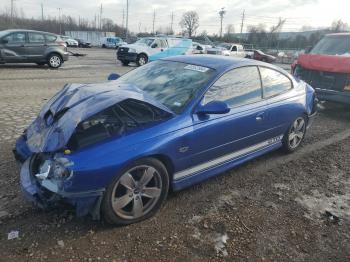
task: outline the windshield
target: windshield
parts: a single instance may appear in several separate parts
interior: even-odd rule
[[[120,77],[117,81],[134,85],[148,94],[171,110],[176,113],[180,113],[192,99],[196,93],[198,91],[205,85],[214,74],[215,70],[204,67],[191,65],[184,63],[168,61],[156,61],[136,69]]]
[[[139,40],[135,43],[141,44],[145,44],[149,46],[153,43],[154,39],[152,38],[143,38]]]
[[[341,35],[343,36],[337,35],[339,36],[332,35],[334,36],[327,36],[320,40],[316,45],[311,51],[310,54],[314,54],[335,55],[346,55],[350,56],[350,36],[346,35],[347,36]]]
[[[224,49],[230,50],[231,46],[232,45],[226,44],[219,44],[218,47],[219,47],[226,48]]]

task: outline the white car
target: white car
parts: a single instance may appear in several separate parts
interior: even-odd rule
[[[139,39],[138,41],[132,44],[123,45],[118,49],[117,54],[117,59],[122,62],[123,65],[127,65],[131,62],[136,62],[137,66],[141,66],[151,61],[152,61],[166,57],[171,56],[192,54],[192,40],[187,38],[167,36],[157,36],[153,37],[147,37]]]
[[[74,39],[73,39],[69,36],[61,36],[61,39],[66,43],[68,47],[78,47],[79,43]]]
[[[113,48],[117,49],[121,46],[126,44],[128,44],[121,39],[123,38],[117,37],[104,37],[99,41],[101,42],[100,44],[102,48]]]
[[[197,42],[192,42],[192,54],[205,54],[206,52],[206,47],[203,45]]]
[[[223,43],[221,44],[220,44],[214,48],[211,48],[207,50],[207,54],[211,54],[229,56],[240,57],[244,58],[246,54],[242,45],[233,43]]]

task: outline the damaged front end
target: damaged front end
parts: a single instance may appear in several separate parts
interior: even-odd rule
[[[104,188],[91,191],[74,193],[65,191],[65,187],[70,185],[70,179],[73,175],[74,171],[69,168],[74,164],[70,160],[63,156],[57,155],[52,156],[45,154],[34,154],[23,163],[20,173],[20,178],[22,190],[26,198],[39,208],[46,209],[57,207],[60,202],[70,204],[76,208],[76,215],[79,216],[91,215],[93,219],[99,219],[100,215],[99,210]]]
[[[111,143],[129,134],[156,124],[168,118],[172,115],[168,109],[149,97],[136,87],[126,84],[115,85],[112,81],[107,83],[83,85],[74,84],[67,85],[58,93],[43,107],[38,116],[17,141],[14,152],[16,159],[23,163],[21,170],[21,184],[23,192],[27,198],[41,208],[55,207],[60,201],[73,205],[76,209],[77,217],[91,214],[94,219],[99,219],[100,213],[100,205],[107,182],[116,170],[110,169],[106,172],[102,163],[94,162],[85,163],[86,158],[80,158],[75,155],[82,151],[89,152],[88,158],[94,159],[95,154],[101,153],[93,147]]]

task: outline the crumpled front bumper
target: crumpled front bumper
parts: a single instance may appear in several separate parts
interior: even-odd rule
[[[57,192],[53,192],[46,188],[45,189],[44,183],[41,184],[39,180],[34,177],[31,173],[30,169],[31,161],[31,157],[23,163],[20,173],[20,178],[21,188],[25,198],[40,208],[44,209],[48,209],[57,206],[60,202],[69,204],[75,207],[76,211],[76,215],[79,217],[84,216],[90,214],[92,218],[97,220],[100,219],[100,207],[104,191],[104,189],[97,190],[93,191],[81,192],[66,192],[62,190],[57,190]]]

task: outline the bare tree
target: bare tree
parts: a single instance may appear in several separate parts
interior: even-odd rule
[[[180,22],[181,23],[179,23],[184,32],[188,33],[188,36],[191,37],[194,35],[199,26],[199,17],[196,11],[189,11],[185,13],[184,13]]]
[[[339,20],[333,21],[330,29],[332,30],[330,31],[337,32],[342,32],[350,30],[350,28],[348,24],[344,22],[340,19]]]

